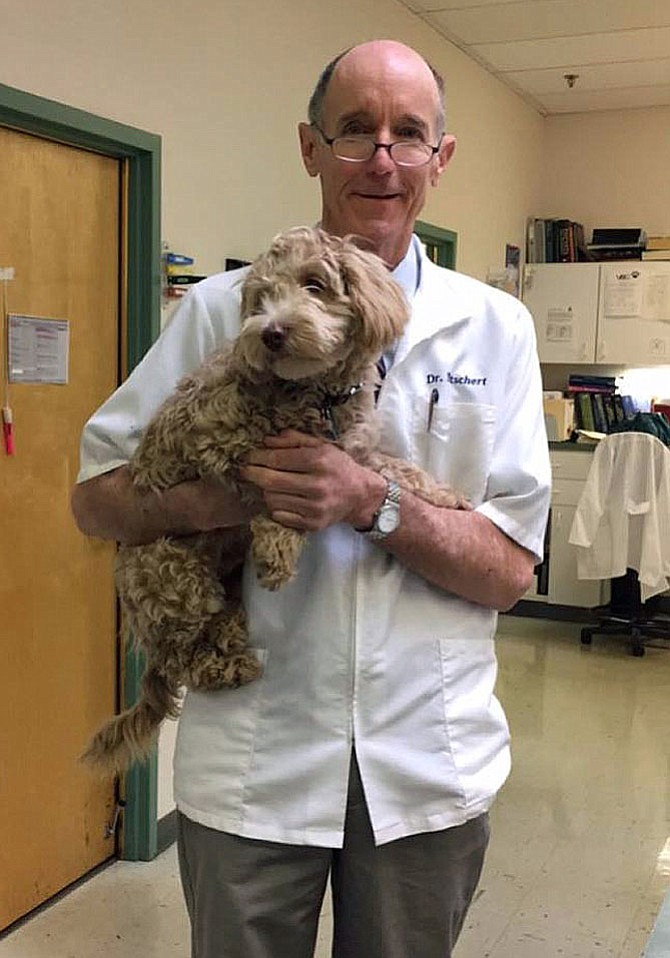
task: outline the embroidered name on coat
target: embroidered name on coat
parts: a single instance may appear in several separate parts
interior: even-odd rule
[[[437,383],[447,382],[451,384],[464,385],[485,386],[487,382],[487,377],[471,377],[465,374],[461,375],[447,372],[445,377],[436,374],[428,373],[426,377],[426,384],[431,385]]]

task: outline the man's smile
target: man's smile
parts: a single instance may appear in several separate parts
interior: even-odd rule
[[[391,200],[399,198],[402,195],[398,192],[390,193],[383,193],[383,194],[366,191],[356,191],[352,194],[358,198],[376,200]]]

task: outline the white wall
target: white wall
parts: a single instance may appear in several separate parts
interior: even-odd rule
[[[589,241],[593,227],[642,227],[650,234],[670,234],[670,107],[601,112],[550,117],[545,121],[544,158],[543,215],[564,216],[584,223]]]
[[[176,247],[195,252],[198,268],[208,273],[220,269],[226,256],[253,257],[279,229],[318,218],[318,186],[303,173],[298,154],[296,124],[305,117],[307,99],[322,65],[353,42],[387,35],[410,43],[431,60],[447,79],[451,130],[460,138],[457,153],[439,191],[431,197],[424,218],[459,232],[459,269],[484,277],[488,266],[502,264],[505,242],[522,242],[524,216],[536,210],[541,187],[542,119],[521,100],[393,0],[339,0],[338,4],[314,0],[195,0],[186,6],[173,0],[138,0],[125,4],[96,0],[59,0],[47,19],[42,0],[10,0],[3,16],[3,55],[0,61],[0,82],[163,135],[163,237]]]
[[[3,54],[0,65],[2,83],[160,134],[163,139],[163,236],[173,247],[194,253],[199,271],[220,270],[226,256],[253,257],[279,229],[318,218],[318,186],[304,174],[298,155],[296,125],[304,118],[309,93],[324,62],[347,46],[373,37],[390,36],[414,45],[446,76],[449,128],[458,138],[458,148],[439,189],[432,192],[422,218],[458,232],[458,269],[483,278],[489,266],[501,265],[506,241],[523,244],[523,225],[527,215],[565,216],[582,221],[589,232],[595,226],[642,225],[649,233],[670,231],[670,107],[543,118],[394,0],[256,0],[193,0],[188,6],[171,0],[138,0],[124,4],[100,0],[59,0],[46,15],[42,0],[9,0],[2,5]],[[163,736],[159,768],[159,815],[171,808],[170,759],[174,730],[172,723]]]
[[[670,106],[555,116],[546,119],[543,144],[544,158],[543,197],[539,215],[566,217],[583,223],[588,241],[594,227],[641,227],[650,235],[670,235]],[[670,366],[660,366],[629,379],[634,385],[626,386],[640,399],[660,398],[670,394]],[[569,367],[545,367],[543,371],[546,388],[564,388]],[[610,374],[621,374],[621,369],[612,367]]]
[[[305,118],[307,100],[322,66],[344,48],[367,39],[390,36],[413,45],[443,73],[447,82],[449,130],[458,136],[459,146],[438,191],[433,191],[422,218],[458,233],[458,269],[484,279],[488,267],[503,265],[505,242],[523,244],[525,217],[537,212],[541,198],[543,119],[522,101],[394,0],[255,0],[192,0],[188,5],[172,0],[135,0],[125,3],[102,0],[62,0],[46,9],[43,0],[9,0],[3,3],[1,83],[162,135],[163,141],[163,237],[172,247],[195,255],[198,272],[221,270],[226,256],[252,258],[276,232],[287,226],[314,222],[319,216],[318,184],[305,176],[299,157],[296,127]],[[159,766],[159,816],[172,808],[170,769],[175,726],[168,725],[162,739]]]

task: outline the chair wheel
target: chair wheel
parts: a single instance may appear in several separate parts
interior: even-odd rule
[[[642,635],[640,631],[635,628],[632,633],[632,641],[631,654],[637,657],[641,657],[645,655],[645,648],[642,639]]]
[[[592,645],[592,630],[588,629],[589,628],[585,628],[581,630],[581,645]]]

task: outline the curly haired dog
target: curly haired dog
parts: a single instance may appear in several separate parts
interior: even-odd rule
[[[378,382],[376,359],[400,336],[409,316],[405,297],[380,259],[346,239],[335,238],[319,230],[300,227],[279,235],[247,272],[241,290],[241,331],[238,338],[181,381],[150,423],[129,465],[134,485],[142,493],[159,492],[184,481],[208,475],[231,485],[245,502],[262,506],[257,489],[239,480],[238,470],[248,451],[262,446],[265,436],[290,428],[329,438],[359,462],[377,470],[429,501],[444,507],[468,508],[466,501],[411,464],[377,452],[373,393]],[[180,687],[205,690],[239,686],[260,676],[260,664],[246,647],[247,629],[239,592],[239,570],[249,547],[260,584],[276,590],[293,577],[305,533],[281,525],[260,511],[247,527],[179,537],[166,537],[146,545],[120,547],[115,577],[127,623],[147,659],[139,702],[101,727],[88,746],[83,758],[110,771],[122,771],[149,752],[163,718],[177,716]]]

